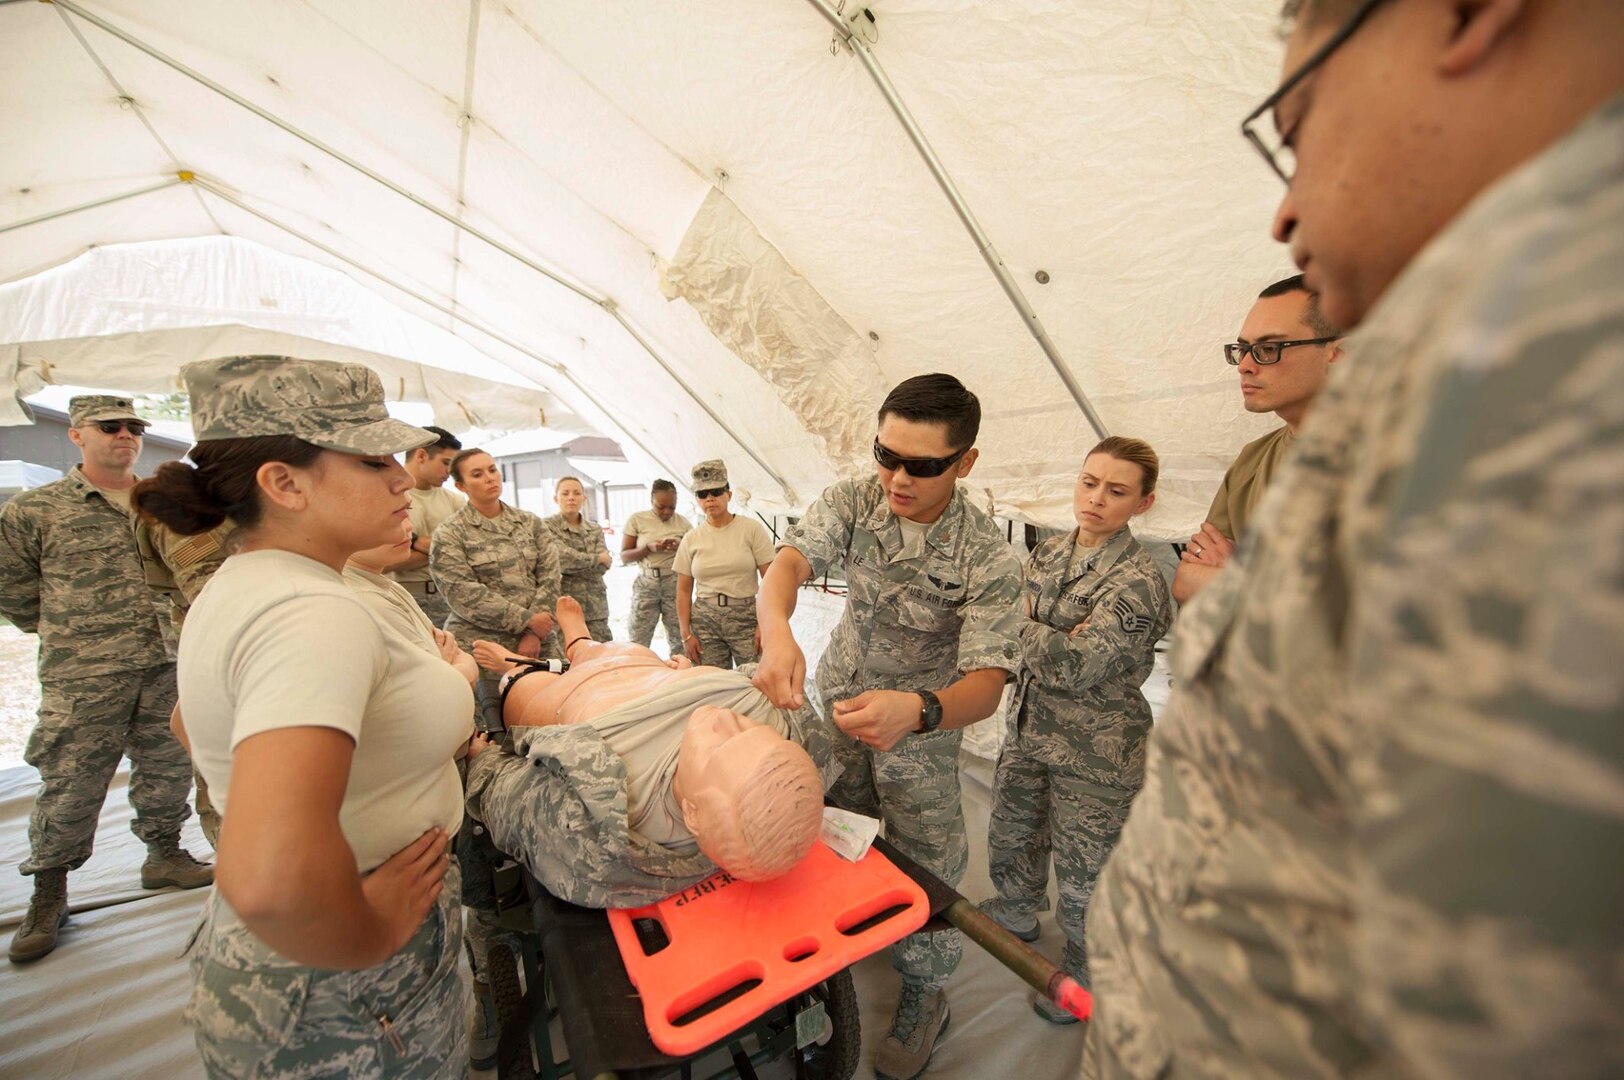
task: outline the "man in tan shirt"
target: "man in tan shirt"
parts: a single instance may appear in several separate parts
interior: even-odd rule
[[[1318,296],[1308,290],[1300,274],[1275,283],[1264,289],[1245,320],[1237,342],[1225,345],[1226,360],[1238,370],[1245,409],[1252,413],[1273,412],[1285,425],[1243,447],[1226,473],[1203,525],[1190,539],[1173,580],[1173,599],[1185,604],[1223,568],[1271,479],[1286,456],[1313,401],[1325,383],[1331,365],[1341,356],[1340,329],[1329,322],[1319,310]]]
[[[408,493],[411,503],[410,518],[412,529],[411,548],[407,557],[391,569],[389,576],[409,592],[433,625],[442,629],[450,612],[429,570],[433,531],[460,510],[466,500],[444,484],[450,475],[451,461],[462,448],[461,441],[444,429],[427,424],[423,429],[439,435],[439,442],[407,452],[403,464],[416,483]]]

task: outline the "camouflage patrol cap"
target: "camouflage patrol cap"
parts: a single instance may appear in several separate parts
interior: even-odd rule
[[[70,398],[69,405],[70,427],[78,428],[88,423],[107,420],[133,420],[147,423],[135,412],[132,398],[110,395],[81,395]]]
[[[692,470],[692,490],[697,491],[729,487],[726,465],[721,459],[713,459],[697,463]]]
[[[187,364],[181,372],[191,403],[194,437],[200,442],[274,435],[291,435],[322,448],[350,454],[382,455],[397,453],[438,441],[436,435],[388,416],[382,384],[375,372],[361,364],[271,356],[239,356]]]

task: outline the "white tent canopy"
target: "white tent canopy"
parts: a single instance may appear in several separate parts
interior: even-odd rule
[[[809,0],[595,0],[458,0],[184,4],[178,0],[62,0],[0,5],[8,62],[0,71],[0,281],[16,280],[108,243],[230,235],[334,268],[558,396],[566,410],[680,482],[692,461],[721,456],[760,510],[798,510],[836,475],[862,467],[874,409],[886,386],[924,370],[954,371],[984,400],[982,454],[968,485],[1007,515],[1052,525],[1068,522],[1074,472],[1095,434],[852,50],[831,41],[831,25]],[[1279,186],[1237,135],[1236,122],[1277,77],[1276,0],[1193,5],[1160,0],[873,1],[864,36],[1107,428],[1149,439],[1164,456],[1163,495],[1146,528],[1173,537],[1197,524],[1230,456],[1269,424],[1245,414],[1220,353],[1259,287],[1290,270],[1265,230]]]
[[[437,423],[452,428],[580,427],[580,420],[553,408],[553,398],[530,380],[505,369],[448,331],[402,311],[335,271],[239,239],[214,237],[98,247],[66,264],[0,288],[0,340],[15,343],[0,345],[0,419],[23,420],[13,402],[49,384],[116,386],[134,394],[180,392],[179,367],[194,360],[240,354],[290,355],[365,363],[379,373],[389,399],[430,403]]]

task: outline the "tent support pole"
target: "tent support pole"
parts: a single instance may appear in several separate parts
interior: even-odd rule
[[[736,444],[780,486],[786,500],[793,505],[796,496],[785,480],[762,460],[676,373],[662,355],[621,317],[612,297],[600,296],[588,287],[546,267],[391,180],[159,50],[112,23],[83,9],[73,0],[51,0],[57,6],[99,28],[325,154],[365,176],[434,215],[560,285],[608,313]]]
[[[807,0],[833,27],[838,37],[861,61],[975,243],[980,253],[1077,405],[1100,438],[1109,435],[1106,427],[1066,364],[1025,295],[998,253],[886,73],[861,34],[855,32],[828,0]]]
[[[199,176],[193,181],[199,189],[378,281],[419,302],[531,359],[566,379],[582,396],[619,426],[626,439],[663,469],[676,475],[681,474],[635,437],[625,425],[619,422],[614,411],[606,406],[561,363],[547,358],[491,328],[449,306],[408,287],[318,240],[262,212]]]
[[[64,217],[164,190],[176,186],[184,181],[178,176],[161,183],[137,190],[110,196],[75,206],[61,209],[0,226],[0,234],[33,225]]]

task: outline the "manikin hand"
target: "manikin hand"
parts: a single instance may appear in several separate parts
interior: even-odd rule
[[[532,633],[525,633],[519,640],[516,650],[520,656],[533,659],[539,657],[542,643],[540,638]]]
[[[890,750],[906,736],[918,730],[923,708],[923,700],[919,694],[887,690],[865,691],[853,698],[833,703],[834,722],[842,732],[878,750]]]
[[[693,662],[685,655],[675,655],[666,661],[666,666],[673,670],[687,670],[694,666]]]
[[[778,647],[762,648],[760,664],[751,682],[778,708],[799,708],[804,705],[805,657],[797,643],[786,633]]]
[[[368,904],[385,924],[388,948],[391,955],[404,946],[421,924],[443,888],[443,880],[449,864],[448,847],[450,837],[436,826],[426,831],[416,840],[393,855],[362,881],[362,891]]]
[[[1216,568],[1220,568],[1226,565],[1233,551],[1234,544],[1209,522],[1204,522],[1198,531],[1192,535],[1186,549],[1181,556],[1181,561]]]

